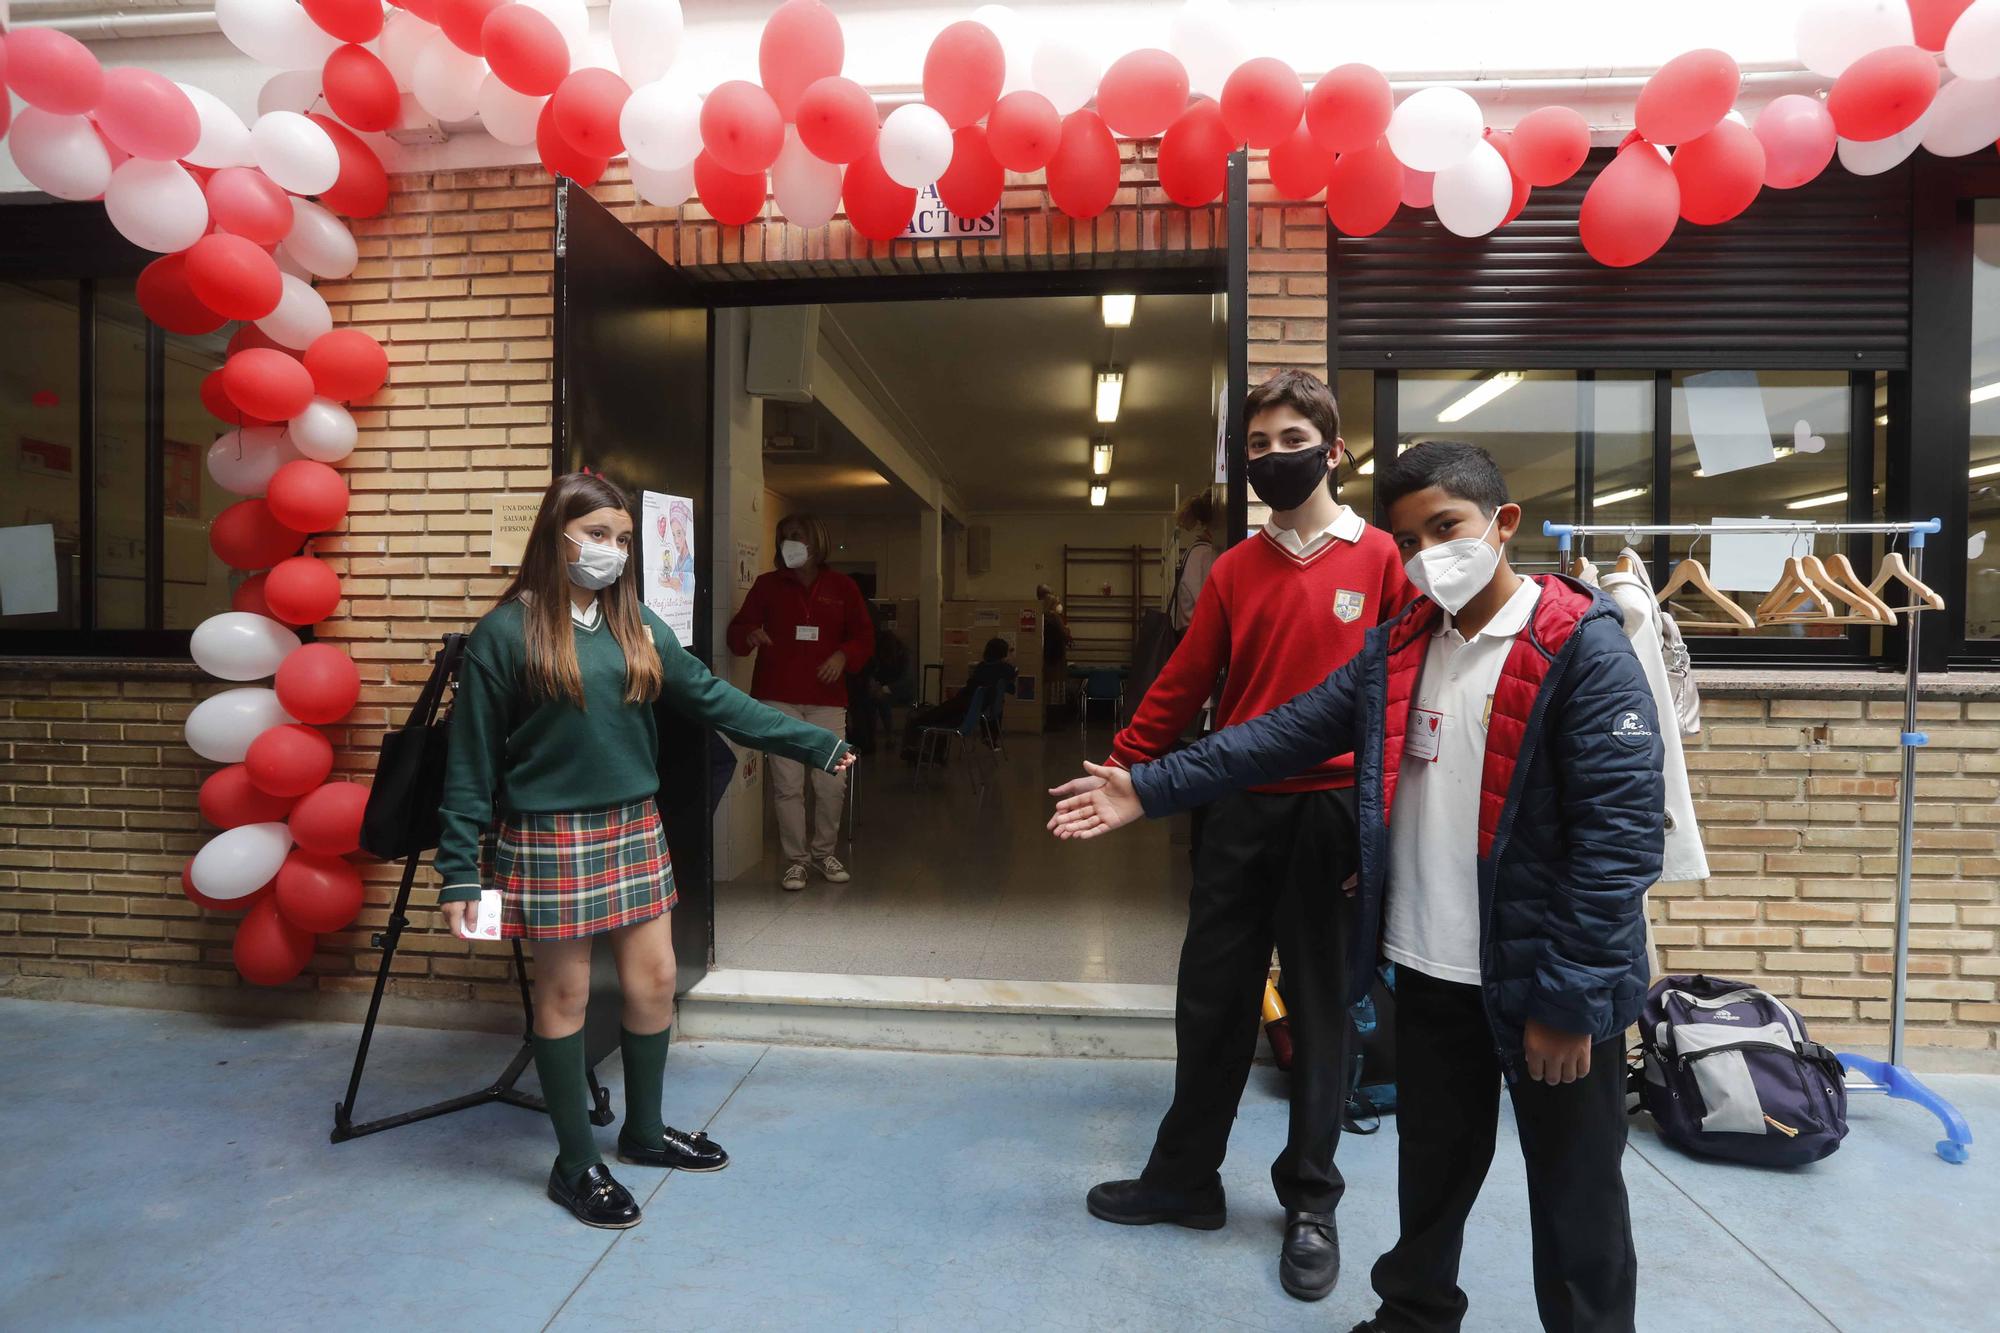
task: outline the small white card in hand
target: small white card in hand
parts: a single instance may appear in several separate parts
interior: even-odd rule
[[[499,940],[501,936],[501,895],[497,889],[485,889],[473,910],[469,911],[466,917],[464,938],[476,940]]]

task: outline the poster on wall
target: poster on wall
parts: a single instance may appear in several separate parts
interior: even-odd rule
[[[490,507],[492,523],[489,545],[489,561],[493,567],[511,567],[519,565],[540,504],[540,495],[503,495],[491,496]]]
[[[748,590],[755,582],[758,575],[758,563],[759,549],[756,545],[738,542],[736,546],[735,585],[738,591]]]
[[[646,605],[666,623],[684,645],[693,643],[696,582],[692,501],[688,498],[646,491],[642,493],[642,583]]]

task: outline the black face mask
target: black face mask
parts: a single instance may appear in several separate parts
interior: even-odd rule
[[[1324,444],[1315,448],[1290,452],[1273,451],[1247,461],[1248,478],[1258,497],[1276,512],[1294,510],[1309,500],[1315,487],[1324,484],[1329,474],[1326,464],[1332,445]]]

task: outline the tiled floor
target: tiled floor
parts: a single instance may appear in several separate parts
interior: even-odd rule
[[[1060,844],[1046,833],[1050,786],[1080,774],[1084,745],[1073,728],[1040,736],[1007,736],[1006,756],[983,799],[975,799],[963,772],[954,768],[921,787],[894,754],[880,750],[861,766],[852,883],[833,886],[815,878],[802,894],[782,891],[774,830],[767,838],[772,853],[762,864],[717,888],[717,964],[749,970],[1171,984],[1175,977],[1189,891],[1188,854],[1167,823],[1144,825],[1107,842]],[[1089,755],[1098,759],[1109,744],[1109,724],[1101,718],[1091,731]]]
[[[861,1330],[1344,1329],[1369,1310],[1365,1268],[1391,1234],[1394,1134],[1344,1141],[1346,1278],[1326,1304],[1304,1307],[1281,1293],[1274,1274],[1280,1222],[1265,1172],[1284,1130],[1281,1075],[1255,1070],[1224,1173],[1233,1208],[1223,1232],[1115,1228],[1088,1219],[1080,1204],[1088,1184],[1141,1163],[1172,1077],[1166,1062],[917,1055],[719,1044],[678,1046],[668,1067],[667,1118],[685,1128],[707,1127],[737,1158],[718,1176],[681,1176],[618,1168],[648,1210],[641,1227],[618,1235],[581,1228],[540,1195],[553,1144],[541,1116],[496,1106],[330,1146],[328,1110],[344,1085],[355,1028],[234,1020],[15,1000],[0,1003],[9,1060],[0,1129],[0,1328],[47,1330],[483,1329]],[[2000,1327],[1990,1290],[2000,1194],[1990,1145],[1956,1168],[1933,1156],[1931,1118],[1905,1103],[1857,1103],[1850,1139],[1832,1159],[1800,1172],[1772,1172],[1693,1162],[1661,1146],[1638,1121],[1626,1167],[1642,1269],[1640,1327],[1650,1330],[1965,1330]],[[1504,1143],[1468,1236],[1464,1278],[1474,1330],[1533,1329],[1521,1169]],[[372,1116],[471,1088],[498,1072],[513,1044],[494,1036],[383,1029],[359,1112]],[[1938,1077],[1982,1135],[2000,1121],[2000,1078]]]

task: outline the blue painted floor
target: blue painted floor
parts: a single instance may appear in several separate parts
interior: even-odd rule
[[[964,1057],[715,1044],[678,1045],[669,1064],[667,1119],[685,1129],[705,1127],[737,1157],[729,1171],[704,1177],[615,1168],[646,1206],[646,1222],[626,1234],[586,1230],[541,1196],[553,1141],[541,1116],[498,1105],[336,1146],[326,1136],[351,1058],[356,1028],[5,1000],[6,1087],[0,1106],[0,1329],[675,1329],[1051,1329],[1344,1329],[1371,1310],[1365,1270],[1392,1233],[1394,1133],[1343,1142],[1345,1278],[1328,1302],[1305,1307],[1281,1293],[1275,1271],[1281,1219],[1265,1173],[1284,1131],[1281,1075],[1254,1070],[1226,1171],[1231,1223],[1219,1233],[1117,1228],[1090,1220],[1081,1204],[1087,1185],[1141,1164],[1172,1080],[1166,1062]],[[1937,1077],[1984,1138],[1965,1167],[1936,1159],[1932,1119],[1908,1104],[1860,1100],[1846,1146],[1818,1167],[1787,1174],[1690,1161],[1659,1144],[1640,1120],[1626,1164],[1642,1272],[1640,1327],[1659,1330],[2000,1329],[1991,1287],[2000,1205],[1993,1127],[2000,1126],[2000,1078]],[[1503,1143],[1468,1236],[1464,1281],[1476,1330],[1534,1329],[1523,1182],[1517,1156]],[[514,1043],[492,1035],[382,1029],[358,1112],[373,1116],[471,1089],[504,1067]],[[617,1092],[616,1059],[601,1070]]]

